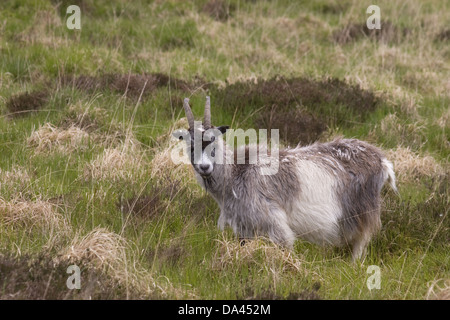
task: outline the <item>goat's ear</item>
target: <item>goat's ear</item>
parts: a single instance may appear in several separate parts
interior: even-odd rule
[[[223,134],[227,133],[226,132],[229,128],[229,126],[220,126],[215,129],[217,129]]]
[[[172,134],[172,136],[179,140],[184,140],[186,141],[190,134],[189,131],[179,129],[181,130],[175,130]]]

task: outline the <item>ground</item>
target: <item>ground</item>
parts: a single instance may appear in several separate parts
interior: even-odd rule
[[[0,2],[0,299],[136,299],[245,299],[448,299],[450,290],[449,144],[450,128],[450,4],[445,1],[378,1],[381,12],[381,30],[367,30],[367,4],[360,1],[239,1],[235,0],[163,1],[9,0]],[[347,249],[324,248],[299,240],[291,253],[260,238],[241,246],[229,229],[221,233],[216,226],[220,208],[197,184],[190,166],[173,164],[170,155],[173,145],[170,132],[187,126],[181,102],[189,96],[194,113],[200,120],[206,94],[211,96],[213,124],[242,128],[279,128],[283,145],[292,146],[341,137],[362,139],[380,147],[394,164],[400,196],[383,189],[382,230],[370,244],[366,260],[353,264]],[[80,266],[84,286],[78,291],[66,289],[67,267],[73,264]],[[81,30],[68,30],[66,8],[73,3],[81,8]],[[372,265],[380,267],[380,289],[369,290],[367,269]]]

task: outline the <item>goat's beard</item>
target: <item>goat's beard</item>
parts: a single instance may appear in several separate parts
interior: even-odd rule
[[[207,192],[209,187],[210,189],[214,186],[216,181],[212,174],[208,176],[200,176],[202,177],[205,188],[205,189]]]

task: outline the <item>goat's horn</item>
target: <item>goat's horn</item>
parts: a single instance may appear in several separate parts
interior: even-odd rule
[[[206,96],[206,101],[205,105],[204,118],[203,125],[205,129],[207,129],[211,128],[211,122],[210,97],[208,96]]]
[[[194,116],[191,109],[189,105],[189,98],[185,98],[184,101],[183,105],[188,122],[190,130],[194,128]]]

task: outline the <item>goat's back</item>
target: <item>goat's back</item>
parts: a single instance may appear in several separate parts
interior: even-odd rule
[[[330,224],[339,232],[339,238],[348,242],[366,232],[372,233],[380,227],[380,191],[387,179],[392,175],[389,171],[389,163],[379,149],[365,142],[355,139],[338,139],[327,143],[317,143],[310,146],[287,150],[285,157],[297,159],[300,174],[299,179],[302,199],[313,199],[309,202],[322,202],[322,204],[317,203],[318,213],[327,216]],[[312,169],[312,163],[320,173],[311,174],[307,171]],[[309,168],[302,170],[301,166],[305,167],[310,162]],[[319,211],[324,211],[323,208],[328,211],[324,213]],[[283,165],[283,158],[279,163]],[[331,238],[329,242],[336,242]],[[315,216],[319,221],[320,217]]]

